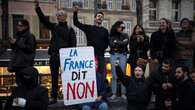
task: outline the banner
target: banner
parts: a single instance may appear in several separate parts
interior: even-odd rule
[[[79,47],[77,48],[66,48],[60,49],[60,61],[62,73],[61,75],[62,79],[62,86],[63,90],[64,104],[67,105],[79,104],[81,103],[92,102],[96,100],[97,96],[96,74],[95,69],[95,62],[94,51],[93,47]]]

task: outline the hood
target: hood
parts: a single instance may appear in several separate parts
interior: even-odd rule
[[[39,74],[37,69],[33,67],[29,67],[22,69],[20,72],[21,78],[21,82],[23,86],[30,87],[36,87],[38,84],[38,74]]]

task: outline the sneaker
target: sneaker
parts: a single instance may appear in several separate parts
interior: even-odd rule
[[[114,99],[117,97],[114,93],[113,95],[109,98],[113,100]]]
[[[127,99],[126,95],[123,94],[121,97],[125,100]]]
[[[55,98],[51,98],[49,101],[48,105],[49,103],[49,105],[57,103],[57,99]]]

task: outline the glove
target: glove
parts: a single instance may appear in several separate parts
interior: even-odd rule
[[[26,99],[19,97],[15,98],[13,100],[12,106],[19,107],[23,107],[23,109],[26,105]]]

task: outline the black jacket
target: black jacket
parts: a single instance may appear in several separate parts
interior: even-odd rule
[[[143,108],[146,107],[149,102],[150,98],[150,96],[151,96],[147,86],[146,86],[144,78],[138,79],[133,76],[131,77],[121,74],[123,73],[120,67],[118,66],[116,67],[117,75],[119,79],[126,88],[127,94],[128,106],[133,106],[131,105],[138,106],[142,106]]]
[[[20,85],[13,89],[12,93],[9,97],[5,106],[5,109],[3,110],[47,110],[48,100],[48,91],[47,89],[43,87],[38,84],[38,73],[37,69],[36,69],[32,67],[28,67],[26,68],[25,68],[20,71],[19,71],[21,75],[21,85]],[[16,107],[12,105],[14,97],[15,98],[22,98],[26,100],[26,104],[24,108],[20,107]]]
[[[151,58],[153,59],[157,58],[160,62],[160,63],[165,59],[175,59],[175,55],[176,43],[175,35],[173,31],[167,31],[164,33],[163,33],[159,30],[157,31],[153,33],[152,33],[151,37],[150,46],[151,54]]]
[[[151,74],[146,81],[146,84],[150,91],[153,91],[156,96],[155,100],[155,104],[156,108],[158,108],[160,110],[164,110],[165,108],[165,100],[169,98],[173,103],[174,104],[175,99],[175,78],[173,73],[171,72],[167,73],[167,74],[161,72],[163,71],[158,71],[157,73],[151,73]],[[167,82],[171,83],[173,86],[173,88],[168,88],[170,89],[164,90],[162,89],[162,85],[163,83],[167,83]],[[174,108],[175,104],[174,106],[173,104],[173,108]]]
[[[78,21],[78,13],[76,12],[74,12],[73,17],[73,22],[75,26],[82,30],[85,34],[87,38],[87,46],[93,46],[95,51],[95,55],[102,56],[104,56],[104,52],[107,48],[109,43],[109,39],[108,38],[109,34],[107,29],[101,26],[102,27],[99,27],[95,25],[91,25],[83,24]]]
[[[36,12],[39,17],[39,19],[47,28],[51,30],[52,37],[51,38],[50,44],[48,52],[50,55],[53,54],[57,54],[59,53],[59,49],[61,48],[72,47],[76,47],[76,36],[75,32],[73,28],[68,26],[66,21],[65,23],[59,22],[58,24],[50,22],[44,15],[43,12],[42,12],[40,7],[38,7],[37,9],[36,7]]]
[[[175,88],[176,86],[176,96],[175,101],[176,99],[175,103],[176,101],[176,110],[185,110],[183,109],[188,110],[193,110],[191,109],[192,107],[192,97],[193,97],[190,79],[185,79],[187,80],[179,81],[177,82]]]
[[[137,42],[137,38],[136,40],[133,36],[131,36],[129,44],[130,54],[129,58],[130,62],[136,63],[134,62],[136,62],[138,58],[148,59],[147,51],[149,50],[149,40],[148,36],[144,36],[144,41],[142,42]]]
[[[32,34],[27,30],[16,34],[16,40],[15,44],[11,44],[12,51],[12,55],[11,64],[13,68],[21,68],[31,66],[34,64],[34,60],[36,52],[36,40],[33,34]]]
[[[110,37],[110,51],[111,55],[113,53],[122,53],[126,54],[128,52],[128,48],[127,47],[129,39],[127,34],[123,33],[117,33],[111,36]]]

